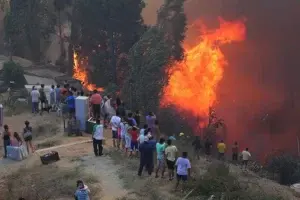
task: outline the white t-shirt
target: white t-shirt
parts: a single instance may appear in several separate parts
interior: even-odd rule
[[[31,92],[32,102],[39,102],[39,100],[40,94],[38,90],[32,90]]]
[[[191,167],[190,161],[187,158],[179,157],[177,160],[175,165],[177,166],[177,174],[180,175],[188,175],[188,169],[192,168]]]
[[[103,125],[101,124],[99,125],[95,125],[94,129],[93,138],[97,140],[102,140],[104,139],[103,132]]]
[[[250,152],[245,150],[243,151],[242,152],[242,159],[245,160],[249,160],[249,159],[251,156]]]
[[[148,136],[146,136],[143,134],[138,137],[139,144],[143,144],[144,142],[149,140]]]
[[[126,134],[126,126],[124,122],[121,122],[120,124],[121,134],[121,138],[124,138]]]
[[[112,117],[110,122],[112,126],[112,130],[115,131],[117,131],[120,126],[121,120],[121,118],[117,116],[114,116]]]
[[[171,146],[167,146],[165,150],[165,153],[167,157],[167,160],[173,161],[173,163],[176,159],[176,152],[178,151],[176,147],[177,146],[172,145]]]

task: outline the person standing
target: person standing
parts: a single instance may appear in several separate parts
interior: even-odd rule
[[[133,126],[130,133],[131,137],[131,147],[130,156],[134,155],[138,156],[138,150],[139,152],[138,145],[138,128],[134,126]]]
[[[30,125],[29,121],[25,121],[25,128],[23,130],[23,137],[26,144],[28,154],[30,153],[29,148],[31,149],[32,153],[34,153],[34,149],[32,143],[32,127]]]
[[[238,161],[239,146],[237,142],[235,142],[232,147],[232,160],[236,165]]]
[[[112,128],[112,135],[113,143],[113,147],[118,147],[116,148],[120,149],[120,139],[118,135],[118,130],[120,127],[121,119],[119,115],[120,115],[119,112],[116,112],[116,114],[114,117],[113,115],[110,121],[110,124]]]
[[[176,191],[179,185],[180,181],[182,181],[182,191],[184,191],[184,186],[190,176],[191,172],[190,173],[191,167],[191,165],[189,159],[187,157],[187,152],[183,152],[181,157],[178,158],[175,165],[176,166],[177,176],[177,181],[175,189]]]
[[[202,148],[200,138],[199,136],[196,136],[194,141],[192,142],[192,146],[194,146],[194,156],[196,159],[196,156],[198,160],[200,160],[200,156],[201,146]]]
[[[90,101],[92,105],[93,117],[96,119],[100,118],[101,108],[102,97],[101,96],[98,92],[97,90],[94,90],[92,95],[90,99]]]
[[[128,119],[131,123],[132,126],[137,126],[137,122],[136,122],[135,118],[134,118],[132,113],[128,113]]]
[[[51,109],[53,112],[55,105],[55,86],[53,85],[51,85],[50,94],[50,103]]]
[[[94,125],[93,130],[93,147],[95,156],[102,156],[103,154],[103,141],[104,137],[103,134],[103,126],[104,125],[100,124],[100,119],[97,119],[96,121],[96,125]]]
[[[225,157],[226,145],[222,139],[217,145],[218,153],[218,159],[221,160],[225,160]]]
[[[152,129],[155,123],[156,117],[153,113],[154,112],[149,112],[149,113],[146,117],[146,121],[149,129],[150,127]]]
[[[121,117],[126,117],[126,112],[124,104],[121,100],[120,98],[117,98],[116,102],[117,106],[116,112],[117,110],[119,112]]]
[[[46,102],[47,101],[46,94],[44,88],[44,84],[41,84],[41,88],[39,90],[39,95],[40,93],[39,99],[40,97],[41,108],[40,113],[42,116],[43,110],[44,106],[45,108]]]
[[[121,138],[121,146],[124,151],[125,148],[125,137],[128,125],[126,121],[126,120],[123,119],[125,118],[121,118],[120,126],[120,130],[121,134],[120,132]]]
[[[8,125],[4,125],[4,127],[3,138],[2,136],[3,140],[4,154],[4,158],[7,158],[7,145],[8,147],[11,143],[10,144],[10,139],[11,133],[10,133]]]
[[[248,163],[248,162],[251,157],[251,155],[249,151],[249,148],[246,148],[246,149],[242,151],[241,156],[242,154],[242,169],[243,167],[246,171]]]
[[[34,85],[32,88],[31,94],[32,102],[32,113],[38,113],[39,102],[40,100],[40,94],[39,92],[35,87]]]
[[[75,116],[75,97],[74,97],[72,92],[70,91],[68,91],[68,98],[67,96],[66,101],[68,108],[69,116],[69,120],[70,119],[74,118],[72,117]]]
[[[143,144],[143,143],[149,139],[148,136],[147,127],[146,126],[148,125],[144,125],[144,130],[139,132],[141,133],[140,134],[137,140],[138,140],[139,145]]]
[[[138,176],[141,176],[144,166],[147,169],[149,177],[150,176],[151,176],[153,169],[153,159],[154,149],[155,149],[153,145],[152,145],[147,141],[144,142],[144,143],[140,145],[139,149],[140,153],[140,164],[138,172]]]
[[[160,138],[160,140],[156,145],[157,161],[156,177],[155,175],[156,179],[157,178],[159,177],[158,174],[161,169],[162,174],[161,178],[164,178],[165,166],[165,140],[164,138]]]
[[[177,153],[178,151],[176,146],[174,145],[172,145],[172,140],[169,139],[167,142],[167,146],[165,150],[166,160],[168,169],[169,179],[170,181],[173,180],[174,176],[175,163],[177,155]]]
[[[134,118],[137,124],[137,127],[140,127],[140,119],[141,115],[138,109],[134,114]]]
[[[205,148],[206,160],[209,161],[210,161],[211,151],[212,147],[212,143],[211,143],[210,139],[207,138],[205,141],[205,146],[204,144]]]
[[[159,124],[158,120],[155,120],[154,124],[151,130],[152,130],[152,135],[155,137],[157,141],[161,138],[160,127],[159,129]]]
[[[55,102],[56,106],[55,104],[56,109],[61,109],[59,108],[60,106],[61,93],[61,89],[59,84],[58,83],[55,89]]]

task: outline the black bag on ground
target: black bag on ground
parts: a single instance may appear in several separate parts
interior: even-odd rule
[[[51,152],[41,156],[40,157],[42,164],[46,165],[52,163],[52,162],[56,162],[56,161],[60,160],[58,153],[59,152],[53,151],[51,151]]]

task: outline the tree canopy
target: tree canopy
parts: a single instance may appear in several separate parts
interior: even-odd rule
[[[96,77],[92,77],[95,83],[99,85],[105,85],[109,82],[117,83],[117,65],[123,54],[128,54],[129,50],[132,46],[140,37],[144,29],[141,13],[145,3],[141,0],[126,0],[122,1],[116,0],[88,0],[86,1],[76,1],[73,8],[72,27],[72,34],[71,39],[75,49],[77,50],[82,57],[88,57],[89,64],[93,66],[93,70]]]
[[[24,57],[28,57],[35,61],[39,61],[41,58],[41,39],[48,39],[50,35],[54,30],[55,19],[53,13],[49,9],[47,1],[43,0],[10,0],[10,8],[9,12],[5,15],[5,40],[9,47],[10,52],[15,55]],[[28,49],[30,54],[28,56],[26,53]]]
[[[167,80],[165,72],[166,67],[169,61],[169,57],[170,55],[168,46],[165,41],[163,32],[159,28],[155,27],[151,27],[148,31],[146,31],[142,37],[132,48],[130,52],[129,59],[129,71],[127,79],[123,89],[124,89],[123,93],[129,94],[129,100],[132,107],[136,109],[150,109],[152,110],[157,108],[159,104],[159,98],[161,89],[164,85]]]

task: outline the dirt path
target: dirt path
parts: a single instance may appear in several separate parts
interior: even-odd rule
[[[118,177],[118,173],[117,172],[120,168],[112,162],[112,160],[108,157],[103,156],[101,157],[96,157],[93,155],[88,155],[90,156],[85,156],[81,158],[83,163],[84,168],[86,172],[92,174],[96,176],[101,180],[102,196],[102,200],[114,200],[121,197],[127,195],[127,190],[123,189],[123,185],[122,180]]]

